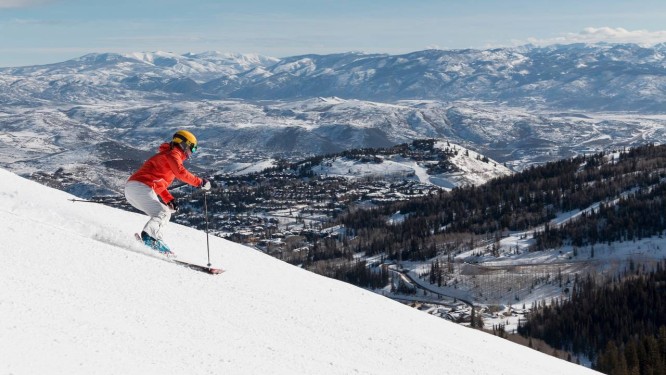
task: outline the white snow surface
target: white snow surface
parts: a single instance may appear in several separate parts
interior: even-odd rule
[[[227,269],[222,275],[206,275],[151,256],[132,236],[144,223],[147,217],[92,203],[75,203],[67,193],[45,187],[0,169],[0,225],[3,235],[0,252],[0,374],[383,374],[586,374],[595,372],[485,333],[442,320],[354,286],[320,276],[282,262],[247,247],[210,236],[211,264]],[[206,264],[206,233],[172,223],[167,229],[166,240],[182,259]]]

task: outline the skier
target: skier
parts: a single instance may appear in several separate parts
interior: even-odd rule
[[[134,174],[130,176],[125,186],[125,197],[131,205],[150,216],[150,220],[146,223],[141,234],[141,238],[146,245],[163,253],[172,254],[169,248],[163,241],[163,231],[172,214],[178,210],[177,202],[167,189],[175,178],[206,191],[211,190],[211,182],[207,179],[195,176],[184,167],[183,162],[191,156],[197,149],[197,139],[192,133],[186,130],[178,130],[173,136],[171,142],[162,144],[159,148],[159,152],[147,160]],[[162,201],[158,200],[158,194]]]

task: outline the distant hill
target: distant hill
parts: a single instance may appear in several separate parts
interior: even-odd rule
[[[424,139],[385,148],[352,149],[339,153],[322,155],[291,163],[286,163],[267,167],[262,171],[276,171],[293,170],[302,176],[317,175],[323,177],[342,177],[352,179],[365,179],[385,181],[403,181],[412,180],[425,185],[432,185],[446,189],[484,183],[494,178],[511,174],[508,168],[487,157],[447,141],[432,139]],[[236,173],[240,174],[256,172],[254,168],[239,169]]]

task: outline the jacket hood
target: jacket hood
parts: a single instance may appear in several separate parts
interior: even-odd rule
[[[159,147],[158,151],[161,152],[165,152],[171,149],[171,147],[170,143],[166,143],[166,142],[162,144]]]

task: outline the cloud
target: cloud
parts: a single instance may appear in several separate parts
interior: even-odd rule
[[[628,30],[622,28],[602,27],[598,28],[592,27],[588,27],[577,33],[567,33],[558,37],[542,39],[536,38],[529,38],[528,43],[539,45],[561,44],[606,42],[613,43],[634,43],[642,45],[651,45],[666,42],[666,31]]]
[[[51,2],[51,0],[0,0],[0,9],[20,8],[24,8],[42,5]]]

